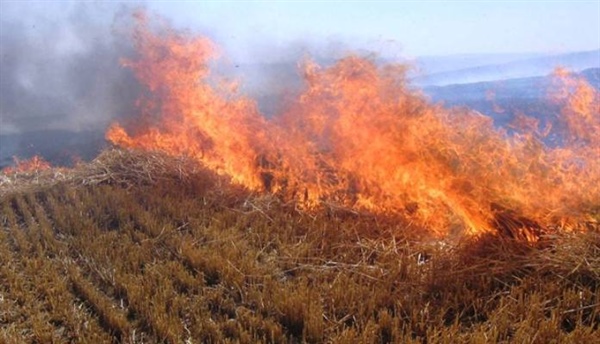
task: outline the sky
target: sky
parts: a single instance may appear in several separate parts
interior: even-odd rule
[[[600,49],[600,1],[381,1],[149,1],[57,1],[0,0],[0,133],[37,129],[67,128],[79,130],[107,124],[118,114],[131,113],[131,100],[136,91],[136,83],[129,71],[120,67],[119,59],[131,53],[131,43],[121,29],[131,21],[131,9],[140,6],[168,21],[176,30],[186,30],[211,38],[220,49],[221,57],[236,64],[257,65],[274,62],[296,63],[305,56],[333,58],[352,52],[373,52],[378,56],[397,61],[423,56],[471,54],[559,53]],[[270,77],[253,73],[251,80],[262,81]],[[279,76],[270,78],[277,84]]]
[[[572,1],[327,1],[213,1],[143,1],[146,7],[172,21],[175,26],[190,29],[210,36],[230,54],[251,59],[266,49],[276,49],[295,45],[312,44],[325,48],[328,44],[341,46],[345,49],[369,49],[382,54],[413,56],[482,53],[562,52],[600,49],[600,1]],[[64,1],[5,1],[2,17],[20,16],[35,9],[37,15],[49,20],[60,21],[75,3]],[[108,1],[92,1],[91,5],[96,7],[98,16],[110,16],[116,2]],[[140,2],[124,2],[131,6]]]
[[[559,52],[600,49],[600,0],[583,2],[571,1],[497,1],[489,2],[473,1],[451,2],[429,1],[397,2],[356,1],[328,2],[324,1],[229,3],[151,2],[148,6],[186,26],[204,28],[216,35],[220,41],[233,49],[243,48],[253,44],[265,44],[282,45],[304,41],[319,41],[322,45],[328,41],[340,41],[352,48],[353,44],[360,48],[370,48],[388,53],[397,53],[411,56],[483,53]]]

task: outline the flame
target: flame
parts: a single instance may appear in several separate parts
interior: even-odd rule
[[[552,100],[561,106],[562,110],[561,122],[566,128],[564,133],[570,144],[578,143],[584,143],[586,147],[596,152],[595,157],[599,158],[600,136],[598,133],[600,132],[600,99],[598,91],[591,86],[584,78],[571,75],[568,71],[562,68],[557,68],[554,73],[555,79],[555,86],[550,95]]]
[[[41,157],[37,155],[25,160],[20,159],[17,157],[13,157],[14,162],[15,166],[3,168],[1,172],[7,175],[13,175],[19,173],[36,173],[40,171],[46,170],[51,168],[50,163],[45,160]]]
[[[508,223],[530,232],[532,228],[542,228],[576,223],[586,218],[589,209],[600,204],[598,157],[600,143],[598,93],[582,81],[563,71],[553,99],[562,107],[563,144],[553,148],[544,144],[536,122],[520,115],[520,125],[515,135],[494,128],[491,118],[467,109],[447,109],[431,103],[418,91],[407,85],[405,66],[390,64],[381,66],[368,59],[351,55],[326,68],[308,60],[302,66],[304,88],[282,113],[269,120],[260,114],[254,101],[237,93],[235,84],[216,83],[210,75],[209,64],[216,55],[216,48],[208,39],[172,30],[164,25],[158,28],[150,27],[146,14],[139,14],[134,34],[138,55],[136,59],[123,61],[149,91],[139,102],[141,117],[139,123],[130,133],[117,123],[107,131],[107,139],[119,146],[163,151],[176,155],[188,155],[207,167],[254,191],[278,194],[309,208],[328,202],[379,213],[402,214],[423,228],[444,235],[458,228],[474,234],[500,228]]]

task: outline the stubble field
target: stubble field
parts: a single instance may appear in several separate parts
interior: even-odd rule
[[[477,237],[463,236],[436,238],[402,218],[361,213],[330,204],[313,211],[300,210],[294,202],[286,203],[277,197],[252,194],[207,171],[189,168],[171,158],[121,151],[106,152],[94,162],[64,173],[56,169],[3,177],[0,208],[0,341],[8,343],[92,343],[111,342],[134,343],[248,343],[263,342],[286,343],[378,343],[399,342],[431,343],[480,342],[546,343],[551,342],[590,343],[600,341],[600,239],[596,221],[584,225],[588,229],[573,233],[557,231],[532,243],[491,232]]]

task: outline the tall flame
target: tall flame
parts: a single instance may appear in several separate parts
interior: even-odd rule
[[[381,66],[367,59],[349,56],[326,68],[308,60],[303,66],[304,87],[299,96],[279,115],[269,119],[261,115],[254,101],[238,94],[234,85],[217,84],[210,78],[208,64],[215,55],[215,47],[209,40],[163,27],[159,30],[151,30],[146,15],[138,13],[134,36],[139,57],[124,62],[147,88],[147,94],[139,103],[142,117],[132,134],[116,123],[107,131],[107,138],[117,145],[191,156],[203,165],[254,191],[275,193],[287,198],[293,198],[306,207],[314,207],[325,201],[380,213],[401,213],[423,227],[443,235],[457,228],[476,233],[498,228],[498,223],[509,211],[520,225],[525,227],[530,222],[541,227],[572,224],[584,220],[592,207],[600,204],[600,172],[598,166],[600,142],[600,113],[598,92],[584,82],[563,71],[556,72],[560,80],[552,96],[562,108],[560,125],[542,132],[535,121],[522,115],[515,135],[494,128],[491,118],[467,109],[446,109],[430,102],[419,92],[407,85],[406,67],[390,64]],[[551,147],[544,145],[543,139],[550,131],[561,137],[561,144]]]

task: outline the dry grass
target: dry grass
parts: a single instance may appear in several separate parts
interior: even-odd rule
[[[5,173],[0,172],[0,196],[23,191],[34,190],[55,185],[59,183],[66,183],[72,185],[91,185],[107,183],[129,187],[133,185],[152,184],[166,179],[187,180],[191,174],[199,174],[198,166],[185,157],[173,157],[157,152],[151,153],[132,150],[107,149],[91,162],[79,164],[73,168],[60,168],[26,169],[22,172],[18,170],[7,169]]]
[[[0,342],[19,343],[57,342],[190,343],[321,342],[348,343],[456,343],[495,343],[600,342],[600,234],[592,223],[587,232],[546,235],[533,245],[493,233],[477,238],[462,238],[439,241],[399,219],[377,217],[328,206],[320,212],[306,213],[273,197],[253,195],[186,161],[157,154],[110,150],[89,164],[70,170],[48,170],[33,174],[2,176],[0,191]]]

